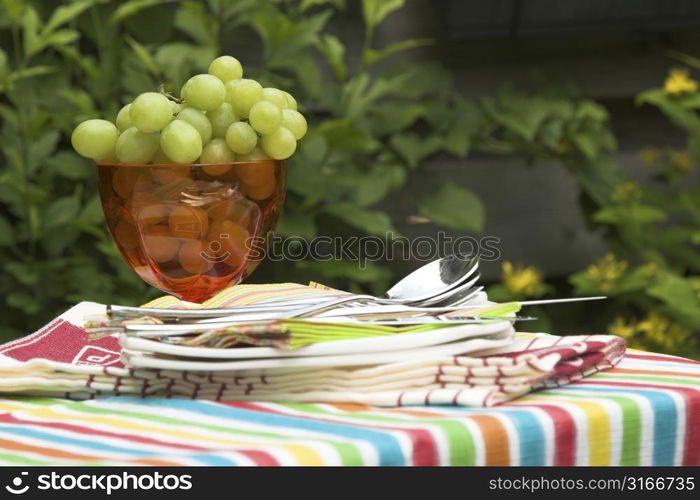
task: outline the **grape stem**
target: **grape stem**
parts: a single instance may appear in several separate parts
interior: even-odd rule
[[[168,99],[177,103],[177,104],[181,104],[185,101],[183,100],[185,99],[176,97],[166,91],[165,92],[165,88],[164,84],[160,84],[158,88],[159,93],[163,95],[168,98]]]

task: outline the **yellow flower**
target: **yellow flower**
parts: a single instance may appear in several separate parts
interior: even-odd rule
[[[637,327],[640,331],[652,336],[665,331],[669,325],[669,320],[658,311],[652,310],[648,314],[645,320],[638,323]]]
[[[642,194],[641,188],[637,183],[633,182],[626,182],[616,186],[612,194],[612,200],[618,202],[623,202],[637,200],[641,198]]]
[[[623,338],[628,339],[633,336],[636,331],[634,323],[626,323],[622,317],[616,317],[614,321],[608,326],[608,330],[610,334],[619,336]]]
[[[542,283],[543,279],[542,273],[538,269],[533,266],[524,267],[521,265],[514,266],[511,262],[506,261],[502,263],[503,278],[503,282],[506,289],[510,294],[517,296],[531,296],[535,294],[538,286]]]
[[[673,352],[686,345],[690,342],[694,342],[690,331],[671,321],[659,311],[651,310],[643,321],[639,322],[637,326],[638,330],[643,333],[645,339],[661,347],[668,352]]]
[[[571,142],[565,139],[560,141],[557,147],[556,152],[561,155],[567,155],[571,150]]]
[[[683,349],[696,344],[691,331],[673,322],[659,311],[651,310],[644,319],[636,323],[633,321],[627,324],[622,317],[617,317],[608,327],[608,331],[612,334],[625,338],[629,346],[646,350],[656,350],[668,353],[674,354]]]
[[[684,68],[674,68],[669,73],[664,83],[664,89],[667,94],[675,96],[683,94],[696,92],[698,88],[698,83],[690,78],[688,75],[688,70]]]
[[[617,281],[624,273],[628,267],[628,263],[624,260],[618,261],[612,253],[609,253],[587,268],[587,273],[591,279],[601,291],[609,291]]]
[[[660,155],[660,151],[658,148],[650,147],[642,150],[640,154],[641,160],[646,166],[655,166],[659,159]]]
[[[692,167],[692,161],[690,156],[688,152],[669,151],[669,161],[671,166],[676,169],[680,171],[685,172],[689,171]]]

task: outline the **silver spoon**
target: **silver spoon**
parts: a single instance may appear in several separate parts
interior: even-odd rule
[[[111,318],[122,319],[150,316],[162,319],[179,320],[193,320],[209,318],[223,319],[226,315],[238,315],[242,313],[268,311],[278,313],[288,310],[279,317],[302,317],[317,312],[325,311],[340,305],[352,302],[373,300],[384,303],[408,303],[416,305],[436,295],[443,294],[457,287],[470,277],[478,269],[478,256],[470,257],[462,255],[450,255],[427,264],[403,278],[385,293],[382,298],[365,295],[351,295],[321,302],[316,302],[306,307],[298,308],[299,301],[280,301],[275,303],[220,309],[168,309],[148,308],[114,305],[107,306],[107,313]]]

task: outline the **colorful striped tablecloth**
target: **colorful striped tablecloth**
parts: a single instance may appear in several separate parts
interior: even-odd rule
[[[40,465],[57,464],[220,465],[440,465],[700,465],[700,363],[675,357],[631,351],[617,367],[560,388],[540,391],[492,408],[431,407],[376,408],[358,405],[322,404],[233,403],[168,399],[146,399],[115,397],[78,402],[57,399],[13,398],[0,399],[0,463]]]

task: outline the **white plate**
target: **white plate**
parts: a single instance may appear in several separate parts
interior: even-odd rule
[[[513,330],[509,321],[500,321],[484,324],[469,324],[418,333],[410,333],[346,340],[324,342],[290,350],[286,350],[270,347],[221,348],[182,346],[121,334],[120,341],[122,348],[132,351],[143,351],[180,357],[218,359],[246,359],[275,358],[372,353],[388,350],[393,351],[411,349],[493,334],[505,330]]]
[[[263,359],[254,359],[230,361],[196,361],[184,359],[172,359],[153,357],[148,353],[122,349],[122,359],[129,367],[184,371],[234,371],[264,369],[283,369],[352,366],[369,365],[410,361],[418,359],[429,360],[476,352],[504,346],[510,344],[515,333],[509,323],[507,328],[486,338],[478,338],[419,348],[367,353],[324,355],[301,357],[282,357]],[[402,334],[407,336],[416,334]]]

